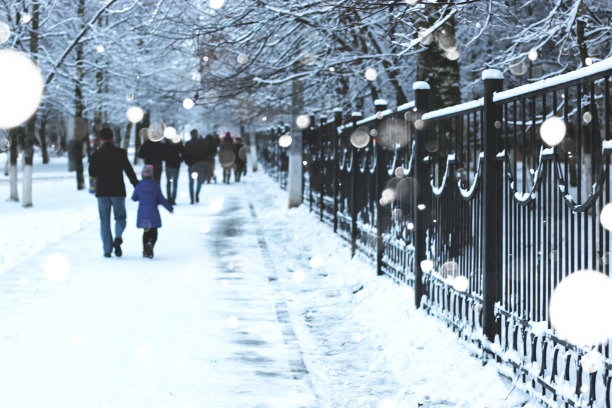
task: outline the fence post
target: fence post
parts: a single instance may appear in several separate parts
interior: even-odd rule
[[[424,294],[424,289],[421,262],[426,259],[426,231],[428,224],[428,220],[424,211],[420,210],[418,206],[424,204],[426,209],[429,210],[428,198],[426,193],[429,191],[429,172],[428,165],[423,162],[426,154],[425,148],[427,133],[427,125],[420,119],[429,109],[429,101],[430,87],[428,83],[423,81],[418,81],[413,84],[416,111],[414,116],[415,118],[415,175],[416,183],[414,195],[415,199],[413,203],[415,218],[415,257],[414,268],[415,284],[414,288],[415,292],[415,304],[418,309],[421,303],[421,299]],[[418,126],[416,121],[420,121]]]
[[[308,146],[309,155],[305,157],[308,162],[309,184],[309,212],[312,212],[313,202],[313,171],[315,159],[313,149],[313,140],[315,128],[315,121],[314,114],[310,113],[308,115],[309,119],[308,134]]]
[[[357,158],[358,148],[351,144],[351,190],[350,194],[351,230],[351,256],[355,255],[357,247],[357,211],[356,204],[357,182],[357,177],[358,169]],[[357,122],[362,118],[362,114],[359,112],[352,112],[351,115],[353,127],[353,132],[355,132],[357,128]]]
[[[338,210],[339,172],[338,163],[339,165],[339,143],[338,143],[340,136],[338,133],[338,127],[342,125],[342,113],[341,109],[337,108],[334,111],[334,129],[332,141],[334,154],[333,167],[333,230],[336,234],[338,227]]]
[[[377,200],[376,205],[376,265],[377,275],[383,275],[383,256],[384,250],[383,231],[385,223],[383,218],[387,215],[380,201],[382,194],[383,187],[386,181],[386,167],[383,158],[383,148],[380,144],[375,142],[376,138],[374,140],[373,146],[376,159],[375,178],[375,188]],[[379,126],[382,121],[382,112],[387,109],[387,101],[381,99],[375,100],[376,125]]]
[[[324,146],[324,142],[323,127],[328,119],[324,116],[319,117],[319,126],[317,131],[318,139],[319,153],[320,173],[320,181],[319,185],[320,189],[319,200],[319,216],[321,223],[324,219],[324,177],[325,163]]]
[[[489,340],[493,341],[499,330],[495,317],[495,303],[500,300],[501,290],[502,259],[503,191],[501,187],[503,182],[503,163],[496,157],[501,148],[501,136],[502,106],[493,104],[493,93],[503,90],[503,75],[499,70],[488,69],[483,72],[482,77],[484,84],[484,99],[483,120],[484,124],[483,145],[484,156],[483,169],[483,240],[484,244],[481,249],[482,253],[483,299],[483,331]]]

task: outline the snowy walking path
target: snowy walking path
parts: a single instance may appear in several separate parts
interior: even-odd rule
[[[351,260],[346,245],[304,208],[287,210],[285,194],[261,173],[250,174],[241,184],[205,186],[199,205],[186,204],[186,173],[181,176],[179,204],[172,215],[161,209],[163,221],[153,261],[141,257],[141,230],[134,228],[136,205],[128,200],[128,227],[124,235],[123,258],[102,258],[95,199],[85,192],[75,191],[73,178],[42,176],[34,183],[34,208],[24,209],[16,203],[0,201],[0,245],[0,406],[13,408],[150,407],[204,408],[229,407],[407,407],[518,407],[528,399],[497,375],[495,363],[483,367],[442,323],[414,309],[411,289],[393,284],[389,279],[376,277],[371,266],[358,259]],[[0,197],[8,197],[8,183],[0,182]]]

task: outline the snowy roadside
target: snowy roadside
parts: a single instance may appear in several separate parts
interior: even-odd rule
[[[2,226],[0,236],[0,275],[20,262],[27,259],[70,234],[80,230],[84,224],[91,222],[97,222],[97,214],[92,211],[92,205],[95,212],[95,197],[83,190],[75,195],[76,183],[58,183],[59,180],[76,179],[75,174],[67,171],[67,157],[54,158],[49,165],[40,165],[40,157],[36,157],[35,170],[33,177],[35,181],[35,186],[33,190],[33,197],[34,207],[25,210],[19,202],[9,201],[9,179],[3,173],[0,177],[0,226]],[[21,181],[18,192],[21,197]]]
[[[470,355],[469,346],[457,339],[456,335],[440,321],[414,308],[413,292],[408,286],[401,286],[384,277],[376,277],[373,266],[357,258],[351,259],[348,245],[304,207],[288,210],[286,193],[265,175],[254,173],[249,181],[249,195],[254,202],[263,229],[291,312],[294,326],[321,407],[378,407],[382,408],[435,407],[505,407],[538,406],[530,402],[528,396],[513,388],[509,382],[498,375],[496,363],[490,362],[483,367],[480,360]]]

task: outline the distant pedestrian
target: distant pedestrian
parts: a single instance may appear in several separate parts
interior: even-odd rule
[[[234,165],[235,160],[234,147],[234,142],[231,136],[230,132],[226,132],[221,141],[219,153],[219,160],[223,168],[223,183],[230,184],[231,171]]]
[[[205,182],[210,183],[213,179],[216,184],[216,177],[214,173],[215,165],[215,160],[220,142],[218,136],[214,134],[208,134],[204,139],[206,147],[206,152],[204,160],[204,178]]]
[[[191,135],[191,139],[185,143],[184,150],[183,149],[185,160],[189,167],[189,190],[191,205],[195,202],[199,202],[199,195],[203,181],[204,183],[204,171],[206,150],[206,146],[203,139],[198,134],[197,130],[193,129],[190,133]],[[195,191],[194,190],[194,184],[196,184]]]
[[[162,166],[162,162],[164,158],[165,149],[161,141],[153,141],[147,138],[141,146],[138,152],[138,157],[144,159],[145,164],[149,164],[153,166],[154,172],[154,178],[159,184],[161,180]]]
[[[153,179],[154,169],[152,165],[144,165],[142,172],[142,179],[135,189],[132,196],[132,200],[139,202],[137,216],[137,228],[144,228],[143,237],[143,257],[153,258],[153,249],[157,240],[158,234],[158,229],[162,226],[160,214],[158,208],[158,204],[162,205],[171,213],[173,213],[173,207],[163,195],[159,184]]]
[[[183,159],[183,146],[181,142],[175,143],[174,141],[166,140],[163,145],[164,149],[164,156],[167,185],[166,183],[167,191],[167,198],[171,205],[176,205],[177,187],[180,164]]]
[[[234,143],[233,149],[234,151],[234,163],[235,181],[239,182],[243,174],[246,174],[247,148],[242,142],[242,138],[237,137]]]
[[[113,142],[113,131],[105,126],[100,132],[99,138],[101,145],[89,158],[89,175],[96,178],[96,193],[100,222],[100,230],[103,246],[103,255],[110,258],[113,247],[116,256],[122,256],[121,246],[122,242],[122,234],[126,226],[126,215],[125,200],[126,192],[123,175],[124,171],[135,188],[139,183],[135,173],[128,159],[126,150],[115,146]],[[110,217],[112,207],[115,220],[115,239],[113,240],[110,224]]]

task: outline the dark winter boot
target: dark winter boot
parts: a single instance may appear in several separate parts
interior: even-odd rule
[[[153,245],[151,242],[147,242],[144,246],[143,253],[143,257],[150,258],[150,259],[153,258]]]
[[[121,257],[122,256],[122,252],[121,248],[122,240],[121,238],[116,238],[113,243],[114,252],[117,257]]]

